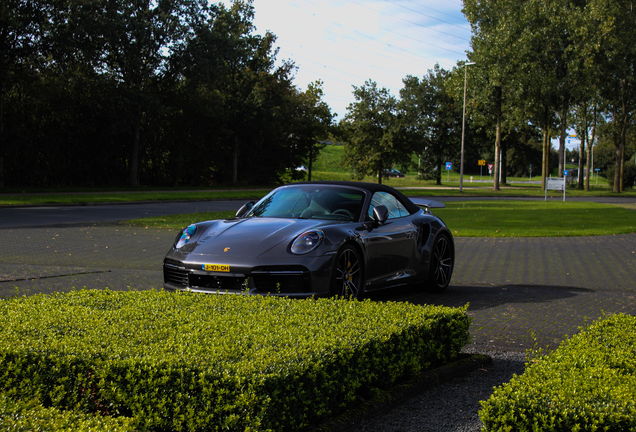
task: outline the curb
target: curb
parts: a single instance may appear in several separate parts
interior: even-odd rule
[[[492,364],[492,358],[486,355],[478,354],[460,354],[458,359],[441,367],[424,372],[418,376],[396,386],[384,392],[378,396],[355,407],[329,421],[318,426],[307,428],[308,432],[344,432],[351,431],[364,420],[381,416],[385,414],[395,407],[402,404],[411,397],[452,379],[460,377],[480,368]]]

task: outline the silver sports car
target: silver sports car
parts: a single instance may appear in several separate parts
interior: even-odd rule
[[[442,291],[448,287],[454,267],[454,243],[451,233],[444,223],[430,212],[430,208],[445,206],[441,203],[429,200],[415,200],[418,205],[393,188],[383,185],[369,183],[324,181],[296,183],[277,188],[256,203],[246,203],[232,219],[204,221],[188,226],[180,232],[164,260],[164,285],[166,289],[216,293],[240,293],[282,295],[292,297],[324,296],[335,295],[360,298],[367,292],[409,284],[417,284],[431,291]]]

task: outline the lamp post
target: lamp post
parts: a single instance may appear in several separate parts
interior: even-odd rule
[[[460,169],[460,174],[459,191],[463,193],[463,182],[464,160],[464,151],[465,129],[465,113],[466,101],[467,79],[467,66],[476,64],[474,62],[464,62],[465,71],[464,92],[463,109],[462,132],[461,150]]]

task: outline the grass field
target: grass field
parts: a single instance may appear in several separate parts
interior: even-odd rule
[[[636,232],[636,213],[632,210],[613,205],[584,202],[514,201],[505,201],[472,201],[447,203],[445,209],[435,209],[434,214],[441,217],[456,237],[540,237],[563,236],[585,236],[623,234]],[[234,212],[212,212],[147,218],[128,221],[127,224],[157,228],[180,229],[192,223],[200,221],[234,217]]]

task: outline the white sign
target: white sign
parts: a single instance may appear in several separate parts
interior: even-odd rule
[[[565,188],[565,178],[560,177],[562,178],[547,178],[546,181],[546,189],[549,190],[564,190]]]
[[[547,190],[559,190],[563,191],[563,201],[565,201],[566,185],[564,177],[559,177],[555,178],[546,178],[545,200],[547,201]]]

